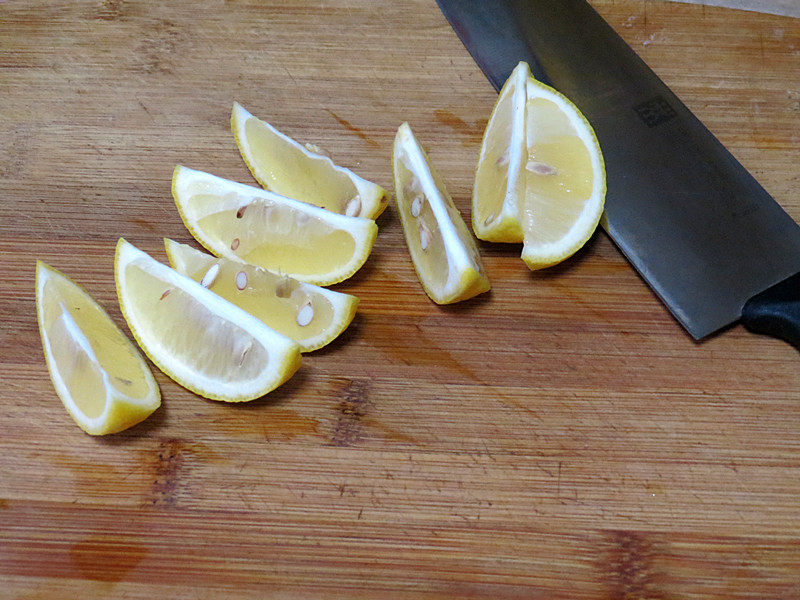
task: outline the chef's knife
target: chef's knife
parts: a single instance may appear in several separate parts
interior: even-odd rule
[[[535,76],[565,94],[579,107],[596,131],[606,162],[608,188],[602,225],[620,249],[688,332],[698,340],[740,319],[749,329],[782,338],[800,348],[800,228],[739,163],[585,0],[437,0],[444,14],[491,84],[498,90],[520,60],[528,61]]]

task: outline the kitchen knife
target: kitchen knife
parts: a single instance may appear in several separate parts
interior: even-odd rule
[[[800,348],[800,228],[740,164],[585,0],[436,0],[453,28],[496,90],[500,88],[520,59],[529,63],[536,78],[555,87],[577,105],[595,129],[606,161],[608,188],[602,225],[631,263],[689,333],[698,340],[738,320],[753,331],[780,337]]]

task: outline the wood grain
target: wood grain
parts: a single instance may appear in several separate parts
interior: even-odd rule
[[[482,245],[493,292],[458,306],[441,309],[429,302],[418,286],[393,208],[379,219],[380,236],[367,266],[338,288],[360,296],[360,312],[350,329],[328,348],[308,356],[295,378],[267,398],[239,407],[201,400],[156,372],[165,403],[150,419],[122,434],[102,439],[87,437],[68,419],[47,378],[34,317],[33,263],[38,257],[72,276],[100,301],[123,328],[112,283],[113,246],[120,235],[164,260],[161,237],[190,241],[170,198],[169,179],[176,162],[252,184],[227,127],[233,99],[293,136],[330,148],[338,161],[389,188],[391,142],[397,125],[407,119],[423,141],[466,216],[480,137],[496,95],[431,1],[136,2],[107,0],[60,3],[6,1],[0,5],[0,467],[0,598],[653,598],[800,598],[800,355],[787,345],[734,328],[698,345],[683,332],[601,232],[571,261],[542,273],[530,274],[512,246]],[[800,220],[800,23],[788,18],[656,1],[596,0],[592,3],[794,217]]]

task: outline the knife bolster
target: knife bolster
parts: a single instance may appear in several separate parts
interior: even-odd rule
[[[747,301],[742,312],[742,322],[747,329],[756,333],[763,334],[782,339],[800,349],[800,272],[776,284]]]

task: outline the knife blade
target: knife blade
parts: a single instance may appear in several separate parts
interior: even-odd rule
[[[616,245],[693,338],[701,339],[740,319],[752,330],[781,337],[800,346],[800,227],[585,0],[437,0],[442,12],[495,89],[499,89],[520,59],[528,62],[536,78],[557,88],[576,104],[595,129],[606,161],[607,187],[605,213],[601,223]]]
[[[800,7],[795,0],[687,0],[672,0],[679,2],[698,4],[702,4],[710,6],[765,13],[783,16],[800,17]]]

